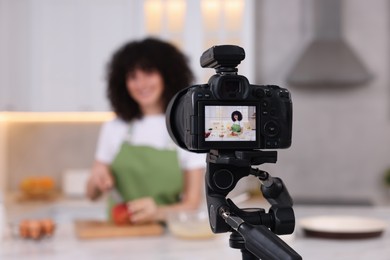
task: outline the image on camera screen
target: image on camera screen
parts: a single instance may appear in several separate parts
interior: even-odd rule
[[[225,106],[211,105],[209,106],[205,106],[205,141],[256,141],[256,106]]]

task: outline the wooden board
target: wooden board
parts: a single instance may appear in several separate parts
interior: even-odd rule
[[[75,230],[78,237],[82,239],[108,238],[122,237],[139,236],[153,236],[160,235],[164,232],[164,228],[160,224],[154,223],[139,225],[133,225],[117,226],[112,223],[106,221],[92,220],[75,220]]]

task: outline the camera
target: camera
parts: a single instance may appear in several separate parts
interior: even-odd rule
[[[303,258],[275,234],[291,234],[295,227],[295,218],[292,199],[286,187],[281,179],[272,177],[269,173],[254,167],[266,163],[277,163],[277,151],[262,151],[265,149],[290,148],[292,133],[292,105],[291,96],[288,90],[275,85],[251,85],[246,77],[239,75],[237,67],[245,57],[245,49],[234,45],[213,46],[204,52],[200,59],[201,67],[215,68],[216,74],[211,77],[207,84],[194,85],[180,91],[174,96],[168,105],[166,113],[166,121],[168,132],[175,143],[183,149],[199,153],[207,153],[206,163],[205,188],[210,227],[213,233],[231,232],[229,243],[230,247],[241,250],[243,259],[301,259]],[[272,205],[267,214],[263,208],[240,209],[227,196],[235,187],[239,180],[250,175],[257,177],[261,184],[260,189],[264,197]]]
[[[169,103],[166,114],[166,121],[169,134],[174,141],[179,147],[193,152],[204,153],[208,152],[212,149],[270,149],[287,148],[291,146],[292,126],[292,103],[291,96],[288,90],[275,85],[256,85],[250,84],[247,78],[238,74],[237,67],[245,57],[245,52],[243,48],[233,45],[221,45],[212,47],[204,52],[200,59],[200,63],[203,68],[213,68],[217,71],[209,80],[207,84],[200,84],[191,86],[177,93]]]

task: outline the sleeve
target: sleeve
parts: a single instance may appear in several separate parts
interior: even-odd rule
[[[189,170],[202,168],[206,168],[206,154],[201,153],[193,153],[180,148],[178,148],[179,160],[181,167],[184,170]]]
[[[112,129],[112,125],[111,121],[107,122],[102,125],[98,139],[97,146],[95,154],[95,160],[99,161],[103,163],[110,164],[112,161],[115,154],[114,153],[112,145],[112,135],[113,137]]]

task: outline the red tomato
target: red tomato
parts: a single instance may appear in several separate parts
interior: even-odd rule
[[[112,218],[115,224],[118,225],[123,225],[130,224],[130,216],[126,203],[120,203],[122,204],[118,204],[112,208]]]

